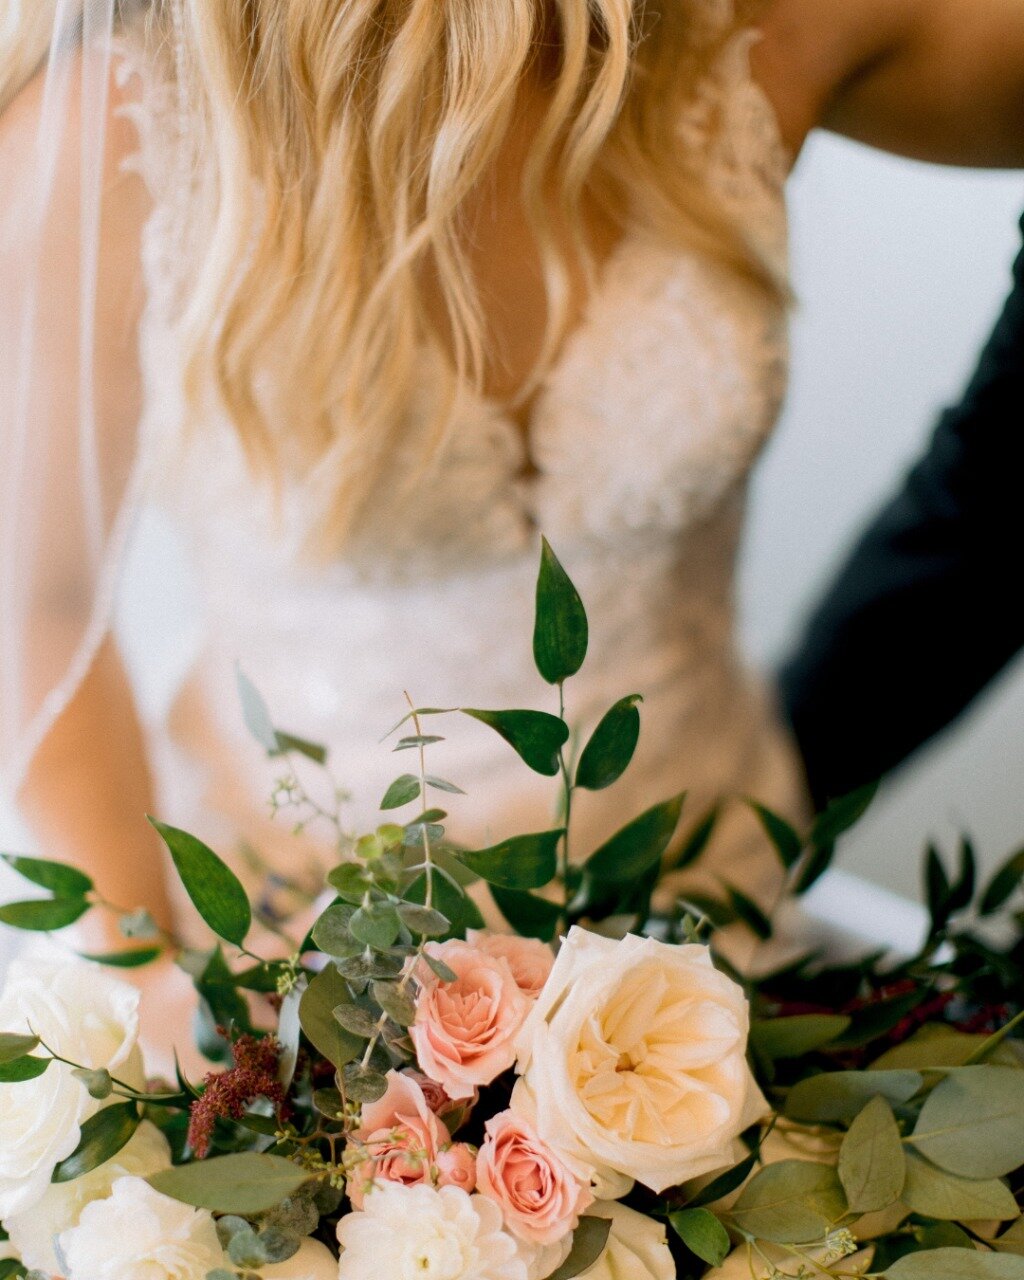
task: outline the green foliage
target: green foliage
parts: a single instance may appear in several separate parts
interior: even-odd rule
[[[731,1212],[732,1219],[741,1231],[757,1238],[781,1244],[801,1244],[820,1240],[842,1220],[847,1211],[845,1196],[836,1170],[828,1165],[799,1160],[784,1160],[763,1168],[744,1189]]]
[[[337,1068],[343,1067],[354,1060],[363,1050],[365,1043],[364,1038],[346,1030],[334,1016],[335,1009],[351,1000],[348,985],[333,965],[329,965],[313,978],[301,999],[299,1017],[303,1033],[317,1051]]]
[[[70,898],[34,899],[8,903],[0,905],[0,923],[21,930],[31,932],[52,932],[61,930],[77,922],[89,909],[89,904],[83,897]]]
[[[620,700],[607,712],[598,725],[583,751],[576,770],[575,786],[594,791],[603,790],[615,783],[627,769],[634,755],[640,734],[640,717],[638,706],[643,700],[640,694],[634,694]]]
[[[39,1078],[49,1067],[52,1059],[33,1056],[26,1056],[0,1064],[0,1084],[9,1084],[24,1083]]]
[[[1016,1068],[992,1066],[973,1066],[952,1070],[931,1093],[925,1102],[913,1133],[913,1146],[934,1164],[948,1171],[977,1179],[1004,1177],[1024,1165],[1024,1071]]]
[[[3,854],[0,858],[17,873],[32,883],[49,891],[56,897],[68,899],[84,897],[94,889],[93,881],[79,869],[57,862],[7,854]]]
[[[567,1259],[551,1276],[548,1280],[572,1280],[591,1268],[600,1258],[606,1247],[612,1224],[610,1220],[594,1216],[584,1216],[580,1220],[573,1238],[572,1249]]]
[[[40,1042],[37,1036],[11,1033],[0,1033],[0,1065],[14,1061],[32,1052],[38,1047]]]
[[[560,751],[569,740],[570,732],[568,725],[559,717],[545,712],[526,710],[495,711],[465,708],[463,713],[487,725],[504,738],[531,769],[544,776],[554,776],[560,771]]]
[[[491,848],[474,852],[468,851],[458,854],[460,861],[474,873],[489,883],[505,889],[526,890],[541,888],[554,878],[557,868],[557,849],[564,833],[561,829],[510,838]]]
[[[267,1212],[295,1193],[308,1179],[308,1173],[288,1160],[268,1154],[238,1153],[180,1166],[152,1175],[147,1180],[157,1191],[183,1203],[214,1212],[250,1216]]]
[[[200,916],[217,936],[241,947],[251,927],[252,913],[247,894],[238,878],[216,854],[197,838],[185,832],[150,818],[152,824],[167,846],[182,883]]]
[[[701,1208],[692,1208],[677,1211],[669,1215],[670,1224],[692,1253],[711,1266],[721,1266],[731,1249],[730,1237],[719,1219],[708,1210]]]
[[[1019,1211],[1013,1195],[1004,1182],[998,1179],[968,1179],[940,1169],[909,1149],[906,1158],[906,1177],[901,1199],[908,1209],[925,1217],[945,1221],[965,1221],[989,1219],[1008,1220],[1017,1216]]]
[[[895,1107],[908,1103],[923,1087],[924,1079],[918,1072],[903,1070],[883,1071],[847,1071],[818,1074],[800,1082],[790,1090],[785,1102],[784,1112],[790,1119],[810,1123],[831,1123],[853,1120],[873,1097],[882,1097]]]
[[[558,905],[529,893],[502,889],[492,885],[491,895],[505,919],[517,933],[525,937],[537,938],[543,941],[550,942],[555,938],[562,912]]]
[[[886,1209],[900,1198],[906,1178],[906,1164],[900,1131],[892,1108],[882,1096],[875,1096],[854,1120],[843,1141],[839,1157],[838,1170],[850,1211],[857,1213],[870,1213]]]
[[[966,1252],[959,1249],[944,1248],[907,1254],[885,1272],[885,1280],[1024,1280],[1024,1260],[990,1253]]]
[[[588,645],[588,620],[580,596],[547,541],[543,538],[541,562],[536,591],[536,604],[533,648],[536,665],[543,679],[550,684],[560,684],[578,672],[586,657]]]
[[[837,1015],[797,1015],[795,1016],[754,1021],[751,1028],[751,1042],[759,1054],[770,1060],[801,1058],[832,1043],[850,1027],[850,1017]]]
[[[91,1171],[115,1156],[129,1141],[137,1129],[141,1119],[138,1106],[135,1102],[123,1102],[104,1107],[82,1124],[80,1141],[73,1152],[56,1166],[52,1179],[54,1183],[70,1182]]]
[[[604,890],[611,886],[629,885],[641,878],[660,863],[677,828],[685,800],[685,793],[681,793],[670,800],[654,806],[632,821],[593,853],[584,866],[589,881]]]

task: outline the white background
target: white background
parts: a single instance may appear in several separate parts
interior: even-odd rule
[[[845,142],[817,138],[802,161],[792,190],[796,289],[801,303],[795,319],[795,379],[786,417],[759,473],[742,580],[745,637],[754,660],[771,664],[783,649],[799,617],[849,538],[902,473],[925,439],[937,408],[957,393],[1002,302],[1019,237],[1015,223],[1024,209],[1024,177],[944,171],[882,157]],[[889,788],[874,814],[843,850],[843,866],[903,892],[916,893],[920,845],[927,834],[946,839],[965,826],[976,836],[982,856],[993,864],[1024,836],[1024,667],[1002,682],[974,717]],[[1007,591],[1019,591],[1018,558],[1008,549]],[[0,848],[17,839],[10,816],[0,812]]]

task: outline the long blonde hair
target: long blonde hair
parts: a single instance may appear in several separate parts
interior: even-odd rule
[[[546,114],[529,146],[523,176],[522,203],[539,250],[548,302],[547,328],[528,392],[544,375],[569,325],[571,258],[593,271],[582,229],[584,196],[621,223],[638,222],[663,239],[688,241],[771,287],[770,271],[719,207],[680,140],[679,117],[702,72],[740,21],[725,0],[432,0],[155,0],[159,23],[177,26],[178,72],[207,127],[196,160],[207,172],[209,222],[191,228],[196,252],[177,324],[188,359],[190,396],[199,398],[213,388],[232,419],[252,465],[274,477],[296,467],[322,492],[320,543],[336,547],[352,530],[405,440],[411,402],[420,396],[423,346],[443,346],[450,356],[449,394],[431,408],[433,427],[419,448],[419,462],[437,454],[458,385],[482,386],[488,357],[486,327],[467,252],[465,209],[513,128],[521,87],[540,68],[545,76]],[[428,312],[424,275],[428,269],[444,303],[445,342]],[[577,229],[571,254],[554,228]]]

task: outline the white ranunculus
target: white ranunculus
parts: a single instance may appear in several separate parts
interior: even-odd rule
[[[144,1177],[168,1167],[171,1162],[170,1146],[162,1133],[151,1123],[143,1122],[126,1146],[112,1159],[73,1181],[50,1185],[41,1200],[30,1209],[7,1219],[4,1224],[27,1267],[47,1274],[60,1272],[60,1267],[54,1248],[55,1238],[77,1225],[83,1211],[88,1204],[108,1196],[115,1180],[130,1175]]]
[[[501,1212],[493,1201],[452,1186],[436,1189],[423,1185],[407,1186],[391,1182],[377,1186],[366,1198],[364,1208],[341,1219],[337,1230],[342,1249],[338,1280],[364,1280],[375,1275],[391,1280],[528,1280],[527,1265],[518,1252],[515,1240],[503,1230]]]
[[[66,1267],[66,1280],[206,1280],[208,1273],[226,1264],[212,1215],[159,1194],[139,1177],[123,1177],[114,1183],[108,1199],[94,1201],[83,1210],[78,1225],[60,1236],[57,1249]]]
[[[0,1031],[39,1035],[55,1053],[90,1069],[104,1069],[139,1089],[144,1082],[141,1054],[137,1047],[139,994],[136,988],[111,976],[105,969],[48,947],[35,949],[10,964],[0,1000]],[[100,1107],[66,1065],[54,1062],[38,1079],[0,1086],[0,1219],[23,1213],[41,1200],[49,1185],[55,1166],[75,1149],[80,1139],[80,1125]]]
[[[580,1280],[675,1280],[676,1272],[675,1265],[667,1244],[666,1231],[663,1224],[615,1202],[599,1202],[587,1210],[587,1214],[611,1219],[612,1227],[605,1251],[594,1265],[581,1274]]]
[[[636,935],[613,941],[574,927],[564,941],[553,970],[517,1041],[520,1079],[511,1108],[533,1118],[544,1139],[583,1176],[591,1176],[602,1199],[619,1199],[635,1179],[656,1192],[732,1163],[737,1136],[769,1109],[746,1062],[750,1010],[740,986],[714,968],[707,947],[670,945]]]
[[[263,1280],[338,1280],[339,1264],[327,1247],[319,1241],[307,1239],[302,1242],[298,1252],[284,1263],[266,1266],[260,1269],[259,1274]]]

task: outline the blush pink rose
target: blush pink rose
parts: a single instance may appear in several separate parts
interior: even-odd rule
[[[494,1201],[501,1210],[507,1227],[513,1234],[533,1244],[550,1245],[563,1241],[576,1228],[580,1216],[594,1200],[591,1191],[541,1138],[527,1120],[507,1110],[490,1120],[485,1127],[486,1139],[477,1156],[477,1186],[479,1193]]]
[[[489,955],[506,960],[520,989],[534,999],[540,994],[554,965],[554,954],[550,947],[540,940],[510,935],[494,934],[481,931],[470,931],[466,937],[471,945]]]
[[[469,1193],[473,1192],[476,1186],[476,1152],[474,1148],[465,1143],[455,1143],[438,1153],[435,1164],[436,1172],[436,1182],[438,1186],[457,1186]]]
[[[388,1090],[379,1101],[363,1106],[361,1127],[353,1132],[350,1146],[360,1157],[351,1168],[348,1187],[351,1200],[356,1209],[361,1209],[366,1195],[376,1181],[407,1185],[434,1184],[436,1159],[440,1148],[449,1142],[448,1133],[429,1106],[419,1085],[405,1073],[392,1070],[388,1074]]]
[[[455,975],[454,981],[443,981],[424,964],[417,973],[419,983],[414,1024],[410,1029],[420,1069],[443,1087],[454,1101],[471,1100],[477,1087],[492,1083],[500,1074],[511,1067],[515,1059],[515,1040],[533,1004],[521,991],[506,960],[489,955],[466,942],[456,940],[426,945],[428,954],[444,963]]]

